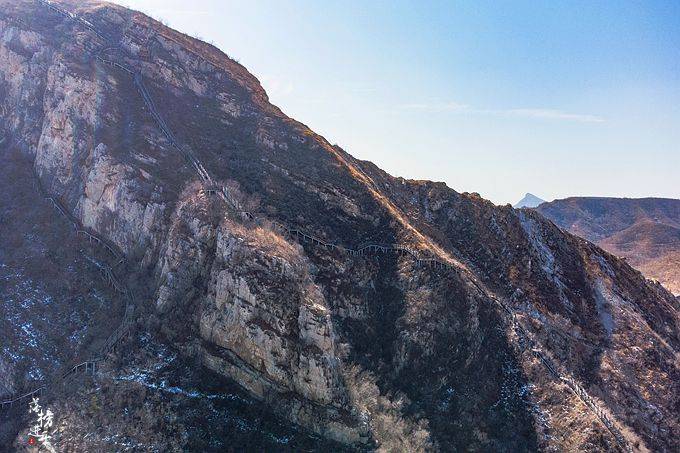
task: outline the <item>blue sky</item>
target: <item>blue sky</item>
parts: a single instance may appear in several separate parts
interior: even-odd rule
[[[274,104],[357,157],[370,160],[396,176],[443,181],[458,191],[475,191],[497,203],[517,202],[527,191],[548,200],[582,195],[680,198],[680,1],[659,1],[419,1],[351,2],[291,0],[266,1],[250,0],[125,0],[118,2],[163,19],[169,26],[212,42],[244,65],[260,79]]]

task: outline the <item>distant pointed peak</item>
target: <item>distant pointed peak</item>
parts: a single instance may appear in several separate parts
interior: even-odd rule
[[[535,208],[546,201],[530,193],[526,193],[526,194],[519,202],[514,205],[515,208]]]

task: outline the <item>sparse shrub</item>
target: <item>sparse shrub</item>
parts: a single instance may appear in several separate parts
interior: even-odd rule
[[[433,448],[426,420],[414,421],[403,414],[403,408],[409,403],[405,395],[382,395],[374,377],[370,372],[364,371],[356,365],[348,368],[345,377],[345,382],[349,392],[352,405],[358,412],[359,417],[365,420],[369,429],[379,444],[379,451],[390,452],[418,452],[431,451]]]

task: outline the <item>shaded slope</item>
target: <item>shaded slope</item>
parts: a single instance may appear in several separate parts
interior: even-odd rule
[[[122,307],[115,292],[107,283],[96,264],[106,262],[108,257],[76,235],[72,227],[36,189],[30,161],[10,147],[0,148],[0,184],[3,188],[0,194],[0,342],[0,401],[22,390],[33,389],[43,384],[53,374],[86,358],[101,345],[115,327],[122,314]],[[12,420],[19,412],[12,412],[9,419],[4,417],[0,434],[0,444],[7,443],[18,427]]]

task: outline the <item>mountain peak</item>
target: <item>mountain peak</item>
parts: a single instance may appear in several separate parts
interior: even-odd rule
[[[514,208],[535,208],[546,201],[530,193],[526,193],[524,197],[520,201],[514,205]]]

